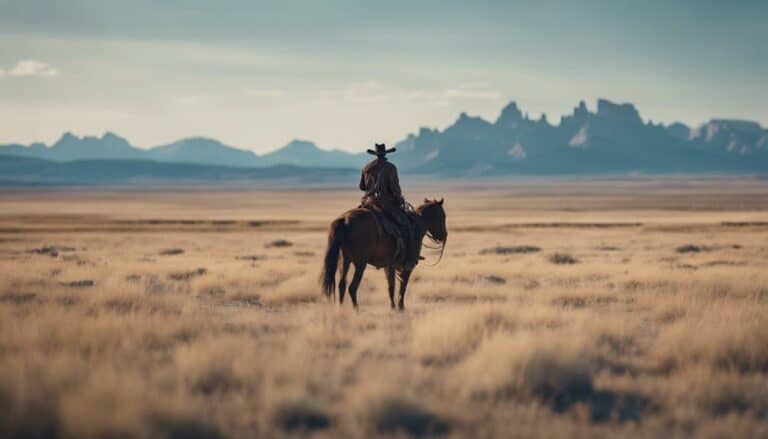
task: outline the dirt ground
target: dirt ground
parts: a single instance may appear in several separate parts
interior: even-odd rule
[[[318,283],[329,221],[359,200],[354,190],[159,189],[155,190],[20,189],[0,191],[0,437],[354,437],[439,435],[449,437],[766,437],[768,433],[768,181],[723,179],[701,180],[666,179],[661,181],[521,181],[419,185],[407,191],[414,204],[425,197],[444,197],[450,238],[442,263],[432,267],[437,255],[430,251],[413,275],[404,312],[390,311],[383,272],[368,268],[359,293],[360,312],[325,301]]]

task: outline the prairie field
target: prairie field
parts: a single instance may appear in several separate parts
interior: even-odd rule
[[[411,279],[404,313],[390,310],[383,271],[368,267],[359,292],[359,311],[327,301],[320,291],[319,276],[330,221],[359,200],[355,190],[158,189],[154,190],[25,189],[0,191],[0,437],[160,437],[409,437],[768,437],[768,181],[724,179],[703,180],[571,181],[512,181],[496,183],[403,184],[413,204],[425,197],[444,197],[450,237],[441,263],[430,249]]]

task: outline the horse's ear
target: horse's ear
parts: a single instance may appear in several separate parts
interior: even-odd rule
[[[428,204],[429,203],[429,199],[427,198],[425,198],[424,201],[425,204]]]
[[[445,198],[441,198],[439,202],[438,203],[438,204],[443,205],[444,199]]]

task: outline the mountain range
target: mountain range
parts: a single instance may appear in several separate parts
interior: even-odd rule
[[[697,127],[690,127],[678,122],[667,125],[644,122],[634,105],[599,99],[594,113],[582,102],[556,124],[550,123],[545,116],[532,120],[512,102],[505,106],[494,122],[462,113],[453,124],[442,130],[422,128],[396,144],[398,151],[393,160],[403,172],[451,177],[527,175],[599,174],[637,172],[651,173],[764,172],[768,169],[768,131],[755,122],[742,120],[713,119]],[[51,146],[38,143],[27,145],[0,145],[0,155],[19,156],[61,162],[84,160],[124,160],[180,163],[231,168],[258,168],[279,165],[290,165],[308,168],[359,168],[370,156],[320,148],[308,141],[296,140],[272,152],[261,155],[207,138],[189,138],[148,149],[137,148],[120,136],[109,132],[100,137],[79,137],[67,132]]]
[[[186,163],[169,163],[147,160],[125,159],[87,159],[59,162],[37,158],[6,155],[0,155],[0,186],[4,186],[119,185],[153,185],[196,184],[247,185],[257,181],[260,185],[291,185],[302,186],[323,184],[353,186],[359,177],[358,171],[348,168],[307,168],[290,165],[279,165],[255,168],[232,167]]]
[[[408,156],[406,169],[411,172],[461,176],[476,175],[555,174],[595,174],[637,172],[658,173],[741,172],[765,172],[768,168],[768,131],[755,122],[736,120],[714,119],[694,129],[678,122],[668,126],[643,121],[633,104],[617,104],[600,98],[596,112],[590,112],[583,101],[569,115],[563,116],[557,125],[550,124],[545,115],[535,121],[524,115],[514,101],[505,107],[494,122],[462,113],[452,125],[441,131],[424,128],[395,145]]]
[[[366,161],[362,154],[350,154],[342,151],[321,149],[311,142],[300,140],[295,140],[281,148],[263,155],[258,155],[251,151],[230,146],[213,139],[201,137],[185,138],[172,143],[147,149],[138,148],[132,145],[124,138],[108,131],[102,137],[90,136],[78,137],[68,132],[50,146],[40,143],[34,143],[28,146],[16,144],[0,145],[0,154],[35,158],[56,161],[93,160],[148,160],[160,162],[186,163],[215,166],[250,168],[278,165],[291,165],[324,168],[333,168],[356,167]]]

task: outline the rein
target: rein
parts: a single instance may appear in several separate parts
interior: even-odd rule
[[[437,243],[438,245],[433,247],[428,245],[422,244],[425,247],[429,249],[434,250],[440,249],[440,254],[437,261],[435,263],[431,264],[425,262],[425,265],[430,266],[434,266],[438,265],[441,261],[443,256],[447,240],[441,243],[441,242],[436,239],[427,231],[426,235],[433,243]]]
[[[431,250],[435,250],[440,249],[440,254],[437,261],[435,263],[431,264],[425,262],[425,265],[430,266],[436,266],[441,262],[444,252],[447,241],[447,238],[442,242],[435,238],[434,238],[428,230],[425,234],[433,243],[437,244],[435,247],[422,243],[422,246],[426,248]]]
[[[437,244],[435,247],[422,243],[422,246],[426,248],[431,250],[435,250],[440,249],[440,254],[437,261],[433,264],[425,263],[425,265],[430,266],[436,266],[441,262],[444,252],[447,240],[443,242],[441,242],[432,236],[430,232],[426,230],[425,234],[433,243]],[[405,209],[410,212],[416,213],[419,211],[413,207],[410,203],[406,201],[405,203]],[[425,226],[423,219],[417,213],[416,217],[422,224],[422,226]]]

